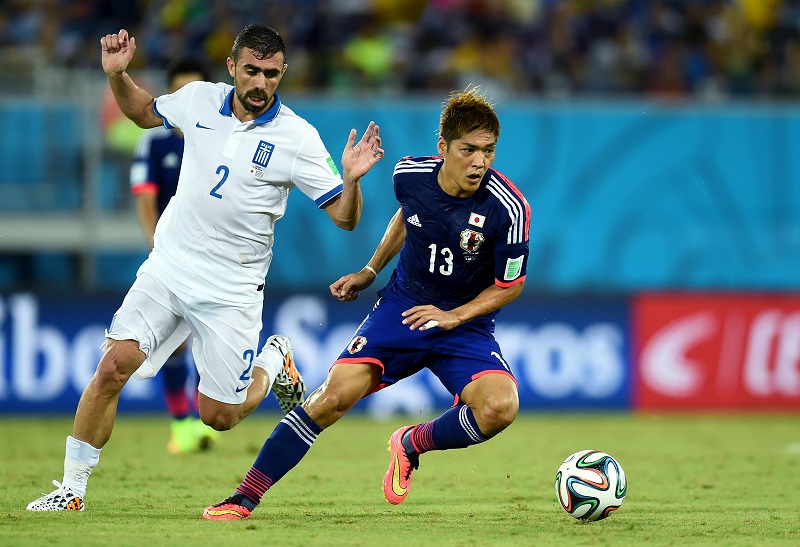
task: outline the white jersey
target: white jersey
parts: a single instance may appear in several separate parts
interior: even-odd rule
[[[157,223],[154,249],[140,271],[149,271],[163,280],[179,294],[221,301],[245,303],[261,300],[263,284],[271,261],[275,222],[284,215],[290,190],[296,186],[321,208],[342,193],[342,178],[315,128],[280,102],[278,94],[271,108],[254,121],[241,122],[232,113],[233,87],[223,83],[191,82],[174,93],[156,98],[153,109],[167,128],[179,127],[185,135],[184,155],[177,191]]]

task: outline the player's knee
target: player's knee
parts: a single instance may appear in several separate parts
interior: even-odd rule
[[[303,408],[312,419],[323,429],[328,427],[337,421],[356,403],[358,399],[351,396],[347,395],[340,390],[326,386],[313,393]]]
[[[245,403],[234,404],[232,403],[225,403],[211,398],[199,392],[198,399],[198,412],[200,420],[206,425],[217,431],[226,431],[231,429],[246,417],[250,412],[246,411]]]
[[[141,363],[141,357],[132,352],[122,344],[115,344],[110,346],[101,359],[95,374],[96,380],[96,385],[101,389],[105,390],[120,391],[135,370],[136,370]]]
[[[216,412],[209,414],[203,414],[201,411],[200,416],[201,420],[207,425],[217,431],[226,431],[231,429],[240,421],[238,417],[228,413]]]
[[[509,426],[513,422],[517,415],[519,408],[519,402],[514,393],[502,396],[496,396],[487,398],[479,410],[476,417],[483,433],[488,436],[493,436],[499,433]]]
[[[352,406],[339,390],[325,390],[316,401],[316,410],[319,415],[326,417],[330,417],[343,414]]]

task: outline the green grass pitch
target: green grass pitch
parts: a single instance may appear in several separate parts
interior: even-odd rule
[[[353,413],[321,435],[305,460],[270,491],[249,521],[207,522],[200,518],[203,508],[228,496],[241,480],[279,416],[257,413],[223,436],[220,446],[208,453],[177,456],[167,455],[168,420],[163,416],[141,417],[122,415],[90,481],[85,513],[34,513],[24,510],[28,502],[50,488],[51,479],[61,479],[65,437],[71,430],[71,418],[7,418],[0,421],[3,459],[0,468],[0,545],[114,546],[171,545],[391,546],[676,545],[800,545],[800,428],[795,415],[651,415],[586,413],[582,414],[522,414],[507,431],[487,443],[464,450],[424,454],[407,500],[397,507],[384,501],[380,484],[388,462],[387,441],[393,430],[409,421],[380,422]],[[628,476],[628,495],[620,510],[604,521],[584,523],[568,516],[557,504],[553,478],[562,460],[574,451],[590,448],[608,452],[620,462]]]

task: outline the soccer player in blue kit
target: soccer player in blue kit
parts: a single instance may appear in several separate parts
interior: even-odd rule
[[[205,509],[202,517],[211,520],[236,520],[248,518],[267,491],[303,458],[322,431],[340,419],[360,399],[428,367],[455,398],[454,406],[429,423],[405,426],[392,433],[389,443],[391,459],[382,484],[385,497],[392,504],[400,504],[408,495],[412,471],[418,468],[420,455],[428,451],[465,448],[485,441],[507,428],[516,417],[519,404],[516,382],[494,337],[494,321],[501,307],[513,301],[523,289],[529,250],[530,208],[521,192],[502,174],[492,168],[501,125],[493,108],[474,88],[451,94],[441,113],[437,156],[402,158],[396,165],[393,177],[395,195],[400,204],[369,263],[360,271],[346,275],[330,285],[331,295],[342,301],[352,301],[399,252],[399,260],[389,282],[379,293],[379,300],[331,368],[325,382],[302,405],[289,412],[274,429],[247,475],[231,497]]]
[[[150,248],[154,247],[154,236],[158,218],[162,215],[172,197],[176,193],[184,149],[184,138],[181,130],[158,127],[146,131],[138,141],[130,171],[131,192],[135,198],[137,216]],[[187,384],[189,377],[189,365],[186,358],[188,341],[177,348],[166,360],[162,370],[162,376],[166,406],[172,419],[170,425],[171,433],[167,448],[169,453],[178,454],[208,449],[218,442],[220,434],[202,422],[197,416],[197,383],[193,384],[193,396],[190,400],[187,391]],[[166,70],[167,93],[173,93],[190,82],[210,80],[210,73],[203,62],[187,57],[172,63]]]

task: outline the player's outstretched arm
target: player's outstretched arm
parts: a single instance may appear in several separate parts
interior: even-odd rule
[[[154,112],[152,106],[154,99],[149,93],[135,84],[126,71],[136,49],[135,39],[125,29],[121,29],[118,34],[109,34],[101,38],[101,60],[103,69],[108,78],[110,88],[122,112],[140,127],[149,128],[162,125],[162,120]]]
[[[376,278],[378,273],[395,257],[402,247],[406,238],[406,232],[401,207],[391,219],[383,236],[373,256],[362,270],[343,276],[329,286],[333,297],[341,301],[353,301],[359,296],[360,292],[370,286]]]
[[[380,128],[375,122],[371,122],[361,139],[356,143],[357,134],[356,130],[352,128],[342,156],[343,176],[343,191],[339,198],[332,202],[325,210],[337,226],[346,230],[353,230],[360,221],[363,200],[359,183],[361,178],[379,161],[384,157],[384,151],[381,147]]]

